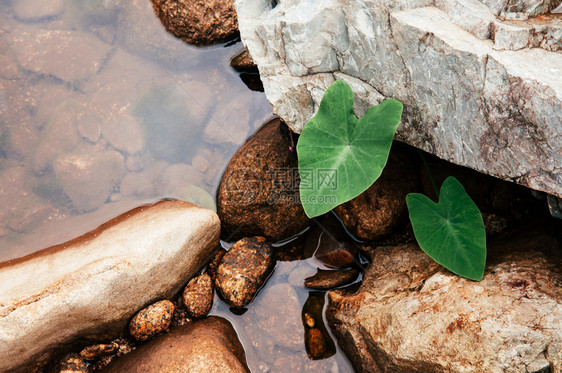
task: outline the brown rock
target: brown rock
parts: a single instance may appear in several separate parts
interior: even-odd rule
[[[85,361],[77,354],[73,353],[64,356],[58,364],[56,369],[57,373],[66,373],[79,372],[86,373],[90,371]]]
[[[115,354],[119,349],[119,345],[115,342],[108,344],[99,344],[88,346],[81,350],[80,355],[81,358],[89,361],[98,359],[100,357]]]
[[[186,42],[191,44],[206,45],[220,43],[234,38],[238,33],[238,23],[233,0],[213,0],[209,1],[197,0],[152,0],[153,7],[167,30]]]
[[[209,274],[205,273],[191,279],[188,283],[183,292],[183,302],[186,308],[187,316],[191,318],[201,318],[207,315],[212,306],[213,300],[213,289],[212,280]]]
[[[404,152],[398,152],[394,146],[381,177],[366,191],[354,199],[335,208],[336,212],[348,229],[358,238],[364,240],[374,240],[389,235],[407,221],[407,210],[405,198],[408,193],[417,192],[419,188],[419,183],[415,169],[416,159]]]
[[[325,359],[336,354],[336,347],[325,326],[323,320],[323,316],[325,292],[310,292],[308,298],[303,307],[302,314],[302,320],[305,327],[305,346],[308,357],[313,360]]]
[[[228,164],[220,184],[217,196],[217,210],[221,221],[223,238],[229,239],[260,235],[272,240],[278,240],[292,236],[303,230],[310,223],[301,206],[296,176],[297,166],[297,154],[289,150],[291,142],[286,125],[278,119],[274,119],[263,126],[241,147]]]
[[[221,263],[224,256],[227,252],[224,248],[220,248],[214,255],[207,266],[206,273],[208,273],[211,278],[213,286],[214,286],[217,271],[220,264]]]
[[[205,319],[186,324],[175,328],[168,333],[150,342],[140,346],[134,351],[119,359],[107,366],[105,372],[166,372],[170,373],[193,372],[218,373],[229,372],[249,372],[246,362],[244,351],[231,324],[227,320],[212,316]]]
[[[219,295],[229,304],[236,307],[242,307],[251,302],[270,273],[274,265],[273,252],[269,244],[265,243],[265,237],[253,237],[249,238],[245,238],[235,243],[231,248],[224,256],[218,268],[215,283]]]
[[[140,311],[134,316],[129,325],[129,332],[134,338],[140,341],[148,340],[169,327],[171,323],[173,313],[175,309],[175,305],[171,302],[167,300],[163,300],[147,307]]]
[[[247,50],[245,50],[231,59],[230,66],[235,69],[239,71],[246,72],[258,72],[257,65],[254,63]]]
[[[357,254],[357,248],[355,244],[346,241],[350,239],[340,223],[333,215],[329,214],[314,220],[315,224],[306,235],[305,248],[305,257],[309,257],[314,256],[328,266],[334,268],[343,268],[353,266],[355,262],[355,258]]]
[[[320,290],[327,290],[346,285],[352,283],[356,279],[360,272],[356,269],[344,270],[323,270],[319,269],[317,273],[314,276],[306,278],[304,282],[304,286],[308,288]]]
[[[395,247],[379,247],[373,254],[373,260],[357,293],[334,291],[329,293],[330,304],[327,311],[328,321],[357,371],[387,372],[474,372],[559,371],[562,367],[562,294],[560,290],[562,284],[560,243],[550,236],[535,233],[525,234],[489,244],[488,264],[482,282],[476,282],[457,276],[442,268],[413,244]],[[548,256],[539,251],[552,251],[556,256]]]

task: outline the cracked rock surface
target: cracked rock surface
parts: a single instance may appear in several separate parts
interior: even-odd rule
[[[551,12],[561,4],[560,0],[534,1],[512,0],[400,0],[369,0],[358,2],[339,0],[282,0],[273,3],[265,0],[235,0],[241,36],[254,62],[258,65],[266,94],[275,112],[296,132],[313,116],[327,87],[337,78],[350,84],[355,94],[355,112],[362,116],[367,108],[387,98],[396,98],[405,104],[403,120],[398,129],[397,139],[454,163],[561,197],[562,193],[562,43],[562,14]]]
[[[490,254],[483,281],[476,282],[459,277],[441,267],[414,244],[391,247],[380,247],[373,251],[373,260],[364,277],[363,283],[356,293],[333,291],[329,293],[328,320],[341,345],[357,371],[382,372],[541,372],[546,371],[559,372],[562,367],[562,285],[560,243],[551,236],[543,234],[527,234],[498,242],[490,247]]]

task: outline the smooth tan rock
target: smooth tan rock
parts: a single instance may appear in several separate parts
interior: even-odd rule
[[[168,333],[150,342],[139,347],[134,351],[117,360],[106,368],[103,372],[163,372],[170,373],[199,372],[204,373],[249,372],[246,362],[244,351],[231,324],[227,320],[217,317],[210,317],[205,319],[174,328]]]
[[[454,275],[437,264],[414,244],[394,247],[380,247],[373,252],[372,262],[357,293],[330,292],[330,303],[327,314],[328,320],[346,353],[357,371],[382,372],[536,372],[548,371],[559,372],[562,367],[562,284],[560,243],[552,237],[534,233],[489,245],[488,263],[483,281],[476,282]],[[550,251],[551,257],[538,251]]]
[[[0,366],[0,371],[21,370],[26,366],[43,364],[61,347],[79,339],[93,343],[107,341],[125,333],[128,322],[135,312],[156,300],[168,298],[179,291],[184,281],[202,265],[218,244],[220,223],[215,213],[185,202],[164,201],[150,206],[141,207],[124,214],[89,233],[66,243],[46,249],[22,258],[0,263]]]

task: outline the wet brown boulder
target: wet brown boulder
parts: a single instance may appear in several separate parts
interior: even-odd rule
[[[149,339],[164,331],[170,326],[175,308],[175,305],[171,302],[167,300],[163,300],[155,303],[139,311],[132,319],[129,325],[129,332],[134,338],[140,341],[144,341]]]
[[[323,270],[319,269],[317,273],[314,275],[305,279],[304,286],[311,289],[323,290],[327,290],[346,285],[351,283],[357,279],[359,272],[357,269],[341,270]]]
[[[260,128],[236,153],[227,166],[219,187],[217,198],[217,212],[221,220],[222,237],[228,240],[251,236],[263,236],[272,241],[284,239],[296,234],[306,228],[309,222],[300,202],[297,179],[297,153],[289,150],[292,145],[287,126],[278,119],[273,119]]]
[[[257,65],[254,63],[247,50],[243,51],[231,59],[230,64],[231,67],[238,71],[245,72],[252,72],[257,73],[258,71]]]
[[[265,238],[261,237],[253,237],[249,238],[245,238],[235,243],[231,248],[224,256],[217,270],[215,285],[220,296],[229,304],[236,307],[242,307],[251,302],[270,273],[274,265],[274,261],[273,252],[270,245],[265,242]]]
[[[155,11],[168,31],[190,44],[206,45],[220,43],[231,39],[238,35],[238,23],[233,0],[151,0]]]
[[[372,252],[373,262],[367,270],[362,284],[356,293],[341,291],[330,291],[327,318],[341,345],[357,371],[382,372],[528,372],[559,371],[562,367],[562,283],[560,243],[551,236],[532,232],[488,244],[489,254],[485,275],[481,282],[472,281],[455,275],[438,265],[414,244],[392,247],[380,247]]]
[[[191,318],[200,318],[206,316],[209,312],[212,306],[214,293],[213,292],[213,286],[211,276],[207,272],[191,279],[186,286],[183,292],[183,303],[186,308],[187,316]]]
[[[244,350],[233,327],[227,320],[212,316],[207,318],[173,328],[170,332],[154,340],[140,346],[135,350],[110,364],[103,370],[107,372],[166,372],[170,373],[193,372],[220,373],[227,372],[249,372],[246,362]]]
[[[409,193],[419,191],[420,187],[416,171],[417,161],[412,154],[402,151],[393,146],[387,164],[380,177],[372,186],[359,196],[335,208],[336,212],[346,227],[358,238],[364,240],[376,240],[391,234],[407,221],[407,209],[405,197]]]

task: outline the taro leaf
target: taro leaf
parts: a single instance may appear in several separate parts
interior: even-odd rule
[[[317,113],[304,127],[298,141],[297,150],[300,179],[300,197],[304,210],[309,217],[314,217],[325,213],[337,206],[354,198],[366,190],[377,180],[386,164],[394,135],[401,118],[402,105],[399,101],[391,99],[369,109],[362,118],[357,119],[353,111],[353,91],[344,81],[336,81],[326,90]]]
[[[483,277],[486,260],[486,235],[483,220],[479,209],[468,195],[460,182],[455,177],[449,177],[442,183],[438,204],[434,202],[424,195],[415,193],[408,194],[406,200],[414,232],[416,239],[422,250],[437,262],[456,274],[479,282]]]

